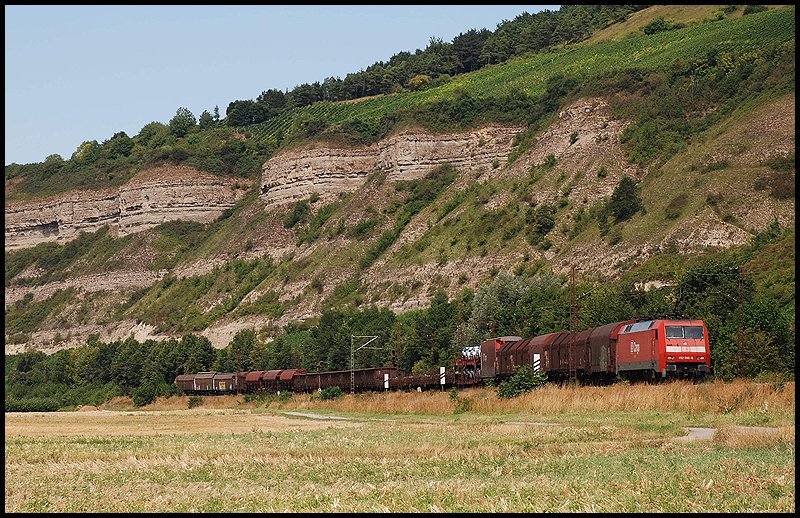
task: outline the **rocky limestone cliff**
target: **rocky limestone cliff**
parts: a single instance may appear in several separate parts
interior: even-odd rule
[[[247,187],[243,182],[200,172],[187,167],[158,167],[141,173],[119,188],[100,191],[79,191],[32,201],[7,203],[5,207],[5,249],[10,250],[34,246],[43,242],[52,241],[63,243],[77,237],[83,231],[92,232],[107,224],[118,237],[141,231],[171,220],[181,219],[204,222],[212,221],[244,195]]]
[[[490,126],[465,133],[453,133],[434,135],[428,133],[407,131],[370,146],[348,148],[336,147],[317,147],[310,149],[290,150],[274,156],[264,164],[261,185],[261,195],[267,207],[305,198],[314,192],[324,196],[357,190],[371,172],[385,172],[389,181],[416,179],[424,175],[437,165],[447,162],[464,171],[491,169],[493,164],[505,162],[512,149],[513,138],[523,128],[519,127]]]

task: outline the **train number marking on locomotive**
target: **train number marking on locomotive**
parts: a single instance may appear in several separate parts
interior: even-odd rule
[[[634,341],[630,341],[630,352],[633,354],[637,354],[639,353],[641,348],[640,344]]]

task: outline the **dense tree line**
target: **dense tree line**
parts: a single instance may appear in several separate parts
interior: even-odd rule
[[[285,93],[275,89],[265,91],[255,99],[231,101],[226,111],[227,125],[242,126],[263,122],[277,115],[283,110],[306,106],[319,101],[342,101],[377,95],[431,88],[439,85],[456,75],[471,72],[488,65],[500,63],[515,57],[533,54],[555,46],[580,41],[596,30],[625,19],[628,15],[645,7],[645,5],[564,5],[557,11],[544,10],[534,14],[524,12],[513,20],[500,23],[495,31],[471,29],[458,35],[450,43],[432,36],[427,46],[412,53],[405,51],[397,53],[388,60],[375,63],[358,72],[349,73],[343,78],[329,77],[320,82],[304,83]]]
[[[301,368],[309,371],[350,369],[351,336],[377,336],[375,349],[365,349],[355,354],[355,367],[395,365],[405,372],[424,373],[451,362],[461,350],[491,336],[517,335],[527,337],[570,328],[571,287],[566,279],[546,271],[530,276],[517,276],[501,272],[492,281],[475,290],[465,289],[451,301],[442,290],[434,294],[427,308],[395,314],[383,307],[329,307],[314,323],[292,322],[276,338],[268,340],[252,329],[240,330],[226,348],[214,349],[205,337],[188,334],[179,339],[139,342],[132,337],[106,344],[93,337],[84,346],[47,355],[39,351],[5,356],[5,410],[50,410],[83,404],[98,404],[118,395],[130,395],[138,405],[176,393],[173,381],[178,374],[212,370],[237,371]],[[774,223],[748,245],[713,255],[674,270],[671,287],[646,291],[636,288],[634,275],[604,284],[579,283],[575,288],[579,298],[579,329],[635,318],[681,317],[703,319],[709,328],[714,376],[725,380],[739,376],[756,377],[774,373],[792,378],[795,369],[794,264],[773,264],[777,250],[793,246],[795,233]]]

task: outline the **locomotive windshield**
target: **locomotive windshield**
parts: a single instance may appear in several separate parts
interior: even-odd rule
[[[699,339],[704,338],[703,327],[701,326],[666,326],[666,338],[676,338]]]
[[[701,339],[704,337],[703,332],[703,328],[700,326],[685,326],[684,328],[685,338],[696,339]]]

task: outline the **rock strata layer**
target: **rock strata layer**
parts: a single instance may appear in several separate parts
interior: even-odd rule
[[[267,206],[283,204],[305,198],[315,192],[321,195],[327,195],[354,191],[365,182],[367,176],[374,172],[385,173],[387,180],[392,181],[417,179],[425,175],[433,168],[447,162],[464,171],[483,169],[489,170],[504,163],[512,149],[514,136],[523,128],[515,127],[489,126],[469,132],[432,135],[418,132],[405,132],[369,146],[347,148],[341,147],[320,147],[286,151],[275,156],[264,164],[261,185],[261,196]]]
[[[151,228],[164,222],[179,219],[203,222],[212,221],[244,195],[247,186],[238,181],[199,172],[189,168],[167,168],[145,171],[120,188],[97,191],[74,191],[64,195],[31,201],[11,203],[5,205],[5,249],[10,250],[34,246],[43,242],[53,241],[63,243],[76,238],[82,231],[93,232],[107,224],[116,235],[121,236]]]

